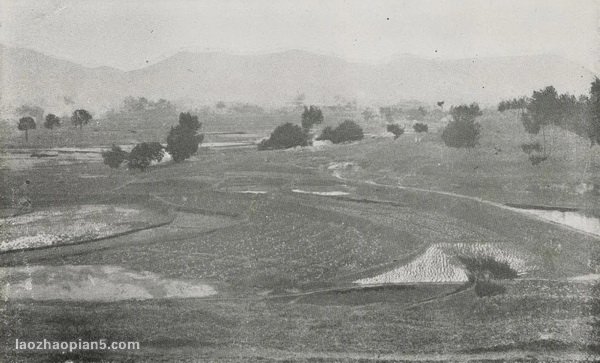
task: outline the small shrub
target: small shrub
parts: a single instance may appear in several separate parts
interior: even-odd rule
[[[60,126],[61,120],[55,115],[51,113],[45,117],[44,127],[50,129],[54,129],[52,128],[56,127]]]
[[[423,123],[415,123],[413,126],[414,131],[418,133],[425,132],[425,133],[428,132],[428,125]]]
[[[279,126],[277,126],[268,139],[262,141],[258,146],[258,150],[285,149],[300,146],[308,146],[308,135],[301,127],[290,123],[286,123]]]
[[[345,142],[357,141],[364,138],[364,134],[362,128],[352,120],[345,120],[334,129],[327,127],[323,130],[321,134],[316,140],[328,140],[335,144]]]
[[[491,279],[512,279],[518,277],[518,272],[511,267],[507,262],[498,261],[490,256],[481,257],[477,256],[457,256],[457,258],[465,267],[471,281],[475,281]]]
[[[150,165],[152,161],[160,162],[164,156],[164,152],[163,147],[160,143],[156,142],[151,142],[147,143],[143,142],[143,143],[138,144],[134,147],[129,155],[128,160],[128,169],[137,169],[144,170]]]
[[[113,144],[111,150],[107,150],[102,152],[102,156],[104,164],[112,168],[119,168],[122,163],[128,158],[128,153],[123,150],[118,146]]]
[[[480,125],[474,121],[468,120],[461,120],[457,121],[451,121],[443,131],[441,137],[446,146],[456,148],[472,148],[478,145],[480,134]]]
[[[535,166],[538,165],[549,158],[548,157],[547,155],[530,155],[529,158],[531,164]]]
[[[538,142],[534,142],[530,143],[527,143],[521,144],[521,148],[526,154],[530,154],[535,151],[536,152],[542,152],[542,147],[540,143]]]
[[[389,133],[390,131],[393,135],[394,133],[394,139],[396,139],[400,137],[404,132],[404,129],[399,126],[400,125],[394,124],[388,124],[386,128]]]
[[[502,294],[506,292],[506,288],[503,286],[493,282],[489,281],[482,281],[480,280],[475,283],[475,292],[478,297],[488,297]]]

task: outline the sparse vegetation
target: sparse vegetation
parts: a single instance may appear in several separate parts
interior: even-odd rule
[[[530,143],[525,143],[521,144],[521,148],[523,151],[525,153],[529,155],[533,153],[534,152],[538,152],[538,153],[542,151],[542,147],[540,143],[538,142],[532,142]]]
[[[365,108],[361,114],[363,117],[364,121],[368,123],[369,122],[376,116],[374,111],[370,108]]]
[[[308,135],[304,129],[291,123],[286,123],[275,128],[268,139],[261,141],[258,146],[258,150],[285,149],[300,146],[308,146]]]

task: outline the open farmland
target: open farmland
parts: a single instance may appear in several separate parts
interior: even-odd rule
[[[31,180],[35,212],[23,216],[49,226],[66,220],[51,221],[47,211],[63,212],[61,219],[93,208],[106,208],[117,220],[104,221],[110,227],[125,223],[119,211],[140,205],[161,215],[143,217],[146,224],[155,218],[169,222],[142,230],[89,242],[0,254],[0,273],[11,288],[3,290],[2,343],[5,348],[24,335],[30,340],[79,338],[140,341],[140,351],[51,353],[2,351],[6,361],[89,360],[145,361],[242,360],[446,360],[597,359],[593,321],[598,293],[591,256],[600,249],[599,237],[505,206],[514,202],[572,207],[597,217],[598,195],[577,193],[577,162],[554,161],[535,169],[524,160],[510,134],[498,139],[490,127],[476,153],[444,150],[438,134],[432,132],[417,144],[409,134],[395,141],[390,138],[368,138],[358,143],[297,150],[259,152],[252,149],[205,149],[181,164],[163,163],[143,172],[110,169],[98,161],[47,166],[38,165],[1,174],[8,192],[26,178]],[[512,266],[520,275],[514,280],[499,281],[506,293],[488,297],[477,297],[458,256],[491,256]],[[596,157],[584,182],[595,183],[599,168]],[[490,111],[485,122],[516,122]],[[492,143],[505,150],[498,156],[490,151]],[[3,205],[10,206],[9,193],[3,193]]]

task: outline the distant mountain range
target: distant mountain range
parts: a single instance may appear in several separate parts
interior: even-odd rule
[[[373,65],[349,62],[339,58],[300,51],[290,51],[261,55],[234,55],[223,53],[198,53],[180,52],[158,63],[133,71],[123,71],[107,67],[91,68],[51,57],[32,50],[0,46],[1,75],[0,84],[1,105],[6,109],[24,104],[30,104],[67,112],[75,107],[86,107],[97,112],[118,105],[125,96],[142,96],[152,99],[162,98],[194,104],[209,104],[222,100],[228,102],[245,102],[274,106],[289,104],[298,95],[305,94],[307,103],[332,104],[338,99],[355,100],[362,104],[387,104],[405,100],[418,100],[429,103],[445,100],[447,104],[474,102],[493,104],[504,98],[531,94],[532,90],[553,84],[559,91],[578,94],[587,92],[594,75],[589,69],[558,56],[551,55],[481,58],[454,60],[435,60],[403,55],[395,58],[385,64]]]

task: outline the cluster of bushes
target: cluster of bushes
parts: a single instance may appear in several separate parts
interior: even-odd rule
[[[258,146],[258,150],[286,149],[298,146],[307,146],[309,137],[306,131],[299,126],[291,123],[286,123],[282,125],[277,126],[268,139],[261,141]]]
[[[385,106],[379,108],[379,113],[384,120],[389,123],[393,123],[397,118],[404,117],[408,118],[410,120],[423,121],[429,112],[423,107],[419,106],[418,108],[409,108],[405,110],[401,107],[397,106]]]
[[[358,124],[351,120],[345,120],[336,127],[334,128],[328,126],[323,130],[321,134],[316,140],[328,140],[335,144],[346,142],[356,141],[360,140],[364,138],[364,134],[362,128]]]
[[[301,123],[302,127],[291,123],[287,123],[277,126],[268,139],[261,141],[258,145],[258,150],[288,149],[288,148],[308,146],[311,142],[310,130],[314,125],[322,123],[324,119],[322,111],[317,107],[312,105],[308,107],[305,106],[301,118]],[[360,140],[364,138],[364,134],[362,129],[358,124],[351,120],[345,120],[334,128],[327,126],[316,140],[328,140],[335,144],[340,143]]]
[[[119,168],[126,161],[128,169],[146,170],[151,165],[152,161],[160,162],[164,156],[164,148],[159,142],[143,142],[136,145],[129,153],[123,150],[119,146],[113,145],[111,149],[101,153],[105,164],[112,168]]]
[[[204,135],[196,132],[202,127],[197,116],[194,116],[189,113],[181,113],[179,116],[179,122],[177,126],[172,127],[167,137],[167,145],[165,149],[159,142],[143,142],[136,145],[129,153],[121,149],[119,146],[113,145],[111,149],[103,152],[102,155],[104,163],[112,168],[119,168],[125,161],[129,169],[145,170],[150,166],[153,161],[160,162],[163,158],[165,154],[165,150],[170,154],[175,162],[181,162],[197,152],[199,145],[203,140]]]

